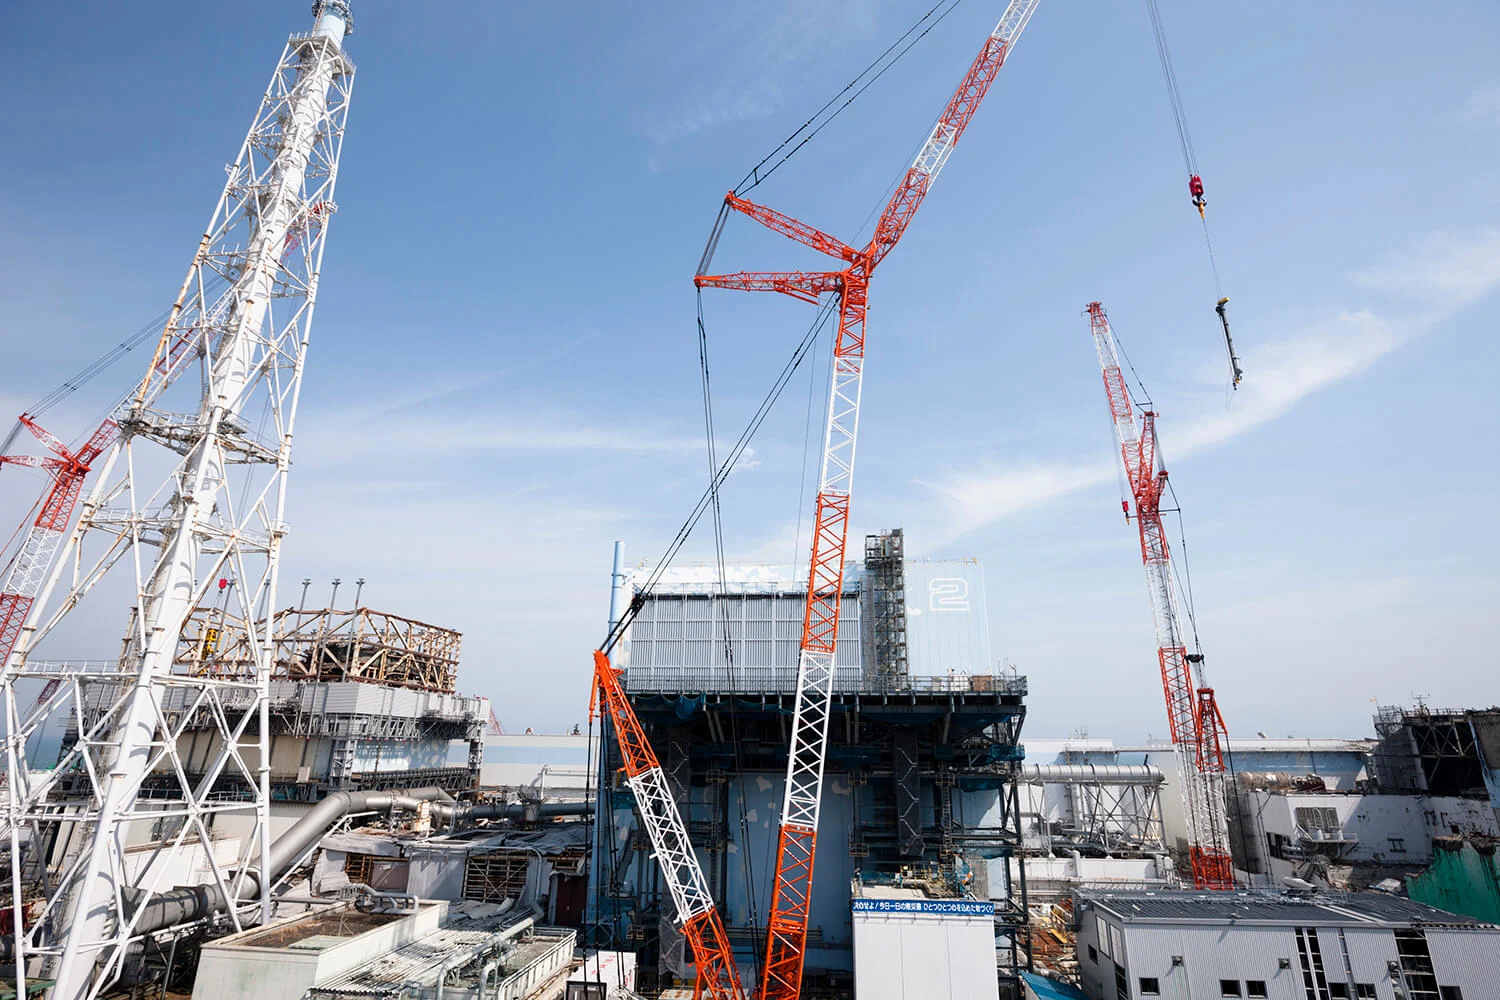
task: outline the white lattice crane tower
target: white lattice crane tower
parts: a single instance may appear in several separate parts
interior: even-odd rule
[[[0,675],[7,726],[5,807],[10,849],[17,974],[54,977],[53,1000],[92,999],[117,981],[152,898],[171,888],[172,859],[199,847],[213,872],[205,897],[218,900],[215,917],[237,930],[258,904],[261,920],[269,915],[269,805],[268,704],[270,639],[293,429],[354,72],[341,44],[353,23],[344,0],[317,0],[312,31],[289,38],[192,261],[145,376],[114,417],[121,437],[96,467],[100,473]],[[112,572],[133,575],[135,612],[118,662],[52,663],[31,655]],[[228,622],[252,635],[254,669],[246,673],[192,675],[176,664],[183,623],[225,581]],[[22,844],[44,844],[40,831],[62,827],[85,845],[52,881],[25,873]],[[25,741],[65,713],[79,735],[54,770],[27,773]],[[233,813],[254,829],[237,864],[214,861],[209,823]],[[152,830],[158,860],[145,867],[126,862],[132,825]],[[214,733],[208,758],[188,761],[176,740],[189,727]],[[59,681],[37,707],[23,714],[16,686],[31,678]]]

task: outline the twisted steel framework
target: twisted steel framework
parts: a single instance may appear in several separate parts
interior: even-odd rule
[[[814,304],[825,294],[838,295],[839,324],[833,352],[831,382],[798,671],[796,698],[760,995],[761,1000],[794,1000],[799,996],[804,965],[827,738],[861,396],[869,281],[876,267],[899,242],[1040,1],[1012,0],[976,57],[880,217],[869,244],[858,249],[783,213],[728,193],[725,205],[774,231],[842,262],[842,269],[822,272],[745,272],[705,275],[720,231],[717,227],[694,282],[697,286],[780,293]],[[721,212],[718,227],[722,228],[728,212]]]
[[[1212,690],[1202,676],[1202,656],[1187,651],[1161,510],[1161,497],[1167,486],[1168,474],[1159,461],[1154,411],[1144,411],[1138,431],[1129,394],[1119,363],[1115,340],[1102,304],[1092,301],[1087,310],[1126,478],[1132,495],[1152,610],[1170,731],[1178,763],[1179,785],[1189,829],[1189,857],[1196,888],[1233,889],[1234,877],[1224,799],[1226,728]]]
[[[114,417],[119,431],[68,541],[28,613],[0,677],[8,727],[5,817],[9,828],[18,994],[26,976],[51,971],[55,1000],[97,997],[118,979],[141,914],[180,854],[200,846],[221,899],[259,899],[261,919],[269,917],[269,778],[267,696],[274,601],[293,428],[354,73],[341,45],[353,22],[344,0],[317,0],[313,30],[289,38],[182,284],[145,376]],[[32,649],[60,626],[103,578],[122,563],[133,571],[137,615],[118,663],[66,667],[32,658]],[[172,667],[183,624],[223,577],[236,580],[229,620],[253,636],[251,665],[242,674],[193,676]],[[47,828],[68,830],[86,844],[53,884],[23,885],[20,861],[23,841],[41,845]],[[65,717],[79,734],[54,770],[30,774],[25,767],[26,738]],[[254,823],[239,864],[226,869],[214,856],[208,822],[219,814],[240,814]],[[217,750],[201,776],[189,777],[175,743],[186,727],[205,724],[217,735]],[[158,824],[162,835],[149,864],[127,863],[128,828],[141,822]],[[31,677],[58,682],[26,720],[18,712],[16,686]],[[150,775],[177,777],[177,795],[138,804],[141,783]],[[230,906],[225,918],[238,931],[242,913]],[[27,908],[34,892],[46,899],[39,913]],[[234,795],[219,794],[224,781],[240,790]]]

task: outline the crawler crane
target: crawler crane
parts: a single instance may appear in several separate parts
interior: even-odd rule
[[[1129,392],[1119,363],[1115,340],[1102,304],[1093,301],[1087,309],[1126,479],[1132,496],[1155,625],[1159,661],[1189,835],[1190,864],[1196,888],[1231,889],[1235,886],[1224,798],[1226,729],[1212,689],[1203,681],[1201,652],[1187,652],[1161,508],[1162,495],[1167,489],[1168,475],[1159,458],[1154,411],[1145,410],[1137,430]]]
[[[838,320],[799,661],[794,715],[762,974],[761,1000],[795,1000],[800,994],[807,938],[820,802],[826,755],[862,382],[868,289],[875,268],[898,244],[1040,1],[1012,0],[976,57],[883,211],[867,245],[857,248],[789,216],[730,193],[718,224],[721,228],[730,210],[744,214],[770,229],[836,259],[839,269],[819,272],[747,272],[705,274],[720,233],[716,229],[694,282],[698,286],[781,293],[814,304],[826,293],[836,296]]]

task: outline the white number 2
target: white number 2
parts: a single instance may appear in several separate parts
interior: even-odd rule
[[[962,578],[939,578],[929,581],[929,607],[934,613],[955,612],[966,612],[970,610],[968,595],[968,581]]]

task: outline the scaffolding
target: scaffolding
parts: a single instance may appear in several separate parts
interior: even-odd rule
[[[272,678],[296,681],[348,681],[453,694],[461,641],[461,633],[407,618],[362,607],[349,610],[289,608],[274,615],[272,634]],[[200,607],[190,616],[181,633],[175,662],[193,676],[239,677],[249,675],[254,666],[248,634],[214,607]],[[264,622],[256,622],[255,634],[262,634]]]
[[[899,687],[908,678],[907,629],[904,559],[904,538],[902,529],[866,535],[864,563],[868,581],[870,606],[868,617],[873,648],[874,661],[868,674],[878,688]]]

